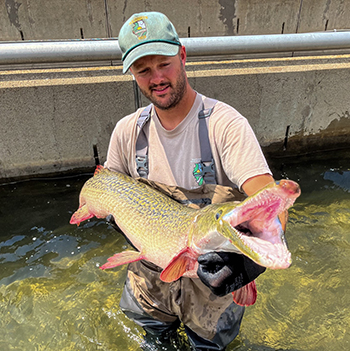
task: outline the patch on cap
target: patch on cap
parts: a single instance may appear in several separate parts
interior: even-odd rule
[[[137,18],[136,18],[131,21],[130,24],[133,28],[132,27],[132,32],[139,40],[143,40],[147,38],[147,28],[146,23],[144,20],[148,18],[147,16],[142,16]]]

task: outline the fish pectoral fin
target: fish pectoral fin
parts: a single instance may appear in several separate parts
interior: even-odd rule
[[[183,249],[179,254],[174,257],[165,269],[164,269],[160,275],[160,279],[165,282],[171,282],[176,280],[180,278],[185,272],[194,268],[197,260],[193,254],[191,249],[187,247],[187,248]]]
[[[101,266],[100,269],[103,269],[101,270],[112,268],[121,265],[126,264],[144,259],[144,255],[140,252],[136,251],[124,251],[120,253],[118,253],[107,259],[108,262]]]
[[[82,205],[84,206],[79,207],[77,211],[73,214],[70,220],[70,224],[77,224],[79,227],[79,225],[81,222],[91,218],[94,217],[94,214],[90,213],[86,205]]]
[[[252,305],[256,302],[257,296],[257,292],[256,285],[255,281],[252,281],[252,282],[233,292],[232,293],[234,302],[239,305],[242,306],[248,306]]]

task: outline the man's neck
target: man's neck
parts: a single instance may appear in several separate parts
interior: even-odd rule
[[[182,99],[176,106],[172,108],[167,110],[163,110],[156,107],[155,108],[158,117],[163,127],[167,130],[171,130],[177,127],[185,118],[191,109],[194,103],[197,93],[189,86],[187,92]]]

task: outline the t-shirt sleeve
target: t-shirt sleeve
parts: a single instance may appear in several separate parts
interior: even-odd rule
[[[222,168],[229,180],[240,188],[245,181],[255,176],[265,174],[271,174],[270,170],[257,139],[247,119],[234,109],[226,104],[222,104],[222,106],[218,106],[218,113],[213,121],[213,134],[216,150],[221,161]]]
[[[134,119],[135,114],[132,114],[121,119],[116,125],[113,131],[111,136],[107,153],[107,157],[104,166],[110,170],[123,173],[131,175],[130,168],[132,166],[130,160],[133,159],[132,154],[134,149],[133,144],[134,140],[133,135],[135,132],[135,117]]]
[[[123,160],[120,141],[119,139],[118,124],[117,124],[113,131],[111,136],[107,153],[107,157],[105,163],[104,162],[104,167],[110,169],[108,170],[119,172],[126,173],[126,169]]]

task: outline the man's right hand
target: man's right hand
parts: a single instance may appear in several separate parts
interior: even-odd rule
[[[198,267],[197,273],[202,282],[217,296],[222,296],[239,289],[257,278],[262,273],[267,269],[257,264],[244,255],[230,252],[209,252],[198,257],[199,266]]]
[[[107,224],[111,225],[114,229],[120,232],[121,232],[120,228],[119,228],[114,219],[113,214],[112,216],[111,214],[107,216],[106,219]]]

